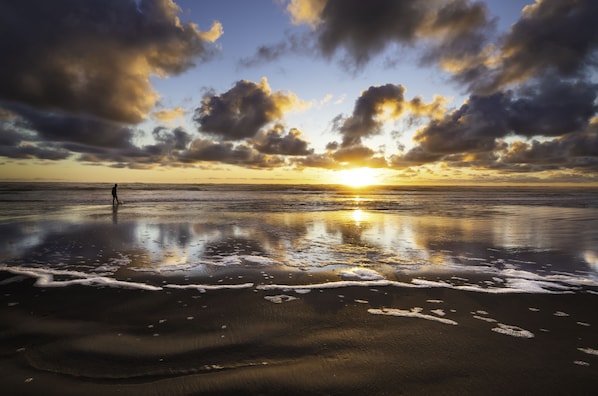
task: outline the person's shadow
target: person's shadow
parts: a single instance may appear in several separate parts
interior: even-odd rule
[[[118,224],[118,205],[113,205],[112,208],[112,218],[113,224]]]

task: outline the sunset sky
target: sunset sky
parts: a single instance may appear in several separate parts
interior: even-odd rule
[[[284,183],[476,184],[481,183],[598,183],[598,22],[598,0],[547,0],[534,2],[515,0],[250,0],[2,0],[0,8],[0,181],[36,180],[101,182]]]

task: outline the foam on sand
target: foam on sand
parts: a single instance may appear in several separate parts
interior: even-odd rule
[[[263,298],[266,299],[266,300],[277,304],[281,304],[281,303],[290,301],[297,300],[297,297],[295,297],[282,294],[284,295],[266,296]]]
[[[371,269],[357,267],[355,268],[351,268],[340,272],[340,277],[350,279],[373,280],[380,280],[385,278],[376,271]]]
[[[578,350],[582,352],[587,354],[594,355],[598,356],[598,350],[591,348],[578,348]]]
[[[293,291],[302,290],[325,289],[330,289],[350,287],[356,287],[389,286],[413,288],[417,288],[428,287],[409,283],[381,279],[379,280],[365,280],[361,281],[353,280],[328,282],[315,284],[293,285],[278,284],[262,285],[255,286],[259,290],[295,290]]]
[[[9,272],[14,274],[23,275],[37,279],[34,286],[43,287],[64,287],[73,285],[96,286],[103,286],[129,288],[156,291],[163,289],[160,287],[142,283],[123,281],[118,280],[104,276],[76,271],[56,270],[49,269],[16,267],[0,266],[0,270]],[[61,276],[75,279],[63,280],[55,280],[54,276]]]
[[[195,289],[204,292],[207,290],[215,290],[238,289],[246,289],[251,288],[255,285],[252,283],[244,283],[240,284],[223,284],[219,285],[197,284],[186,284],[182,285],[176,284],[168,284],[164,285],[164,288],[179,289]]]
[[[450,319],[440,317],[426,314],[422,313],[422,308],[415,307],[408,310],[389,308],[373,309],[375,308],[368,309],[368,313],[376,315],[384,315],[402,317],[406,317],[417,318],[439,322],[444,324],[453,325],[457,325],[458,323]]]
[[[529,331],[516,326],[503,324],[501,323],[497,323],[498,327],[492,328],[492,331],[502,334],[522,338],[533,338],[534,334]]]

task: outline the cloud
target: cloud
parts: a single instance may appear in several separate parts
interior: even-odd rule
[[[176,119],[183,117],[186,113],[185,109],[179,106],[171,109],[163,109],[152,112],[152,117],[159,121],[164,122],[171,122]]]
[[[180,159],[183,163],[194,163],[200,161],[216,162],[230,164],[252,168],[271,168],[286,165],[284,158],[278,156],[266,155],[259,152],[255,149],[245,144],[236,144],[232,142],[219,142],[200,138],[192,141],[189,148],[186,152],[181,154]]]
[[[535,81],[515,91],[501,92],[489,95],[472,95],[465,104],[442,119],[432,120],[428,125],[417,132],[415,139],[425,149],[430,152],[443,154],[465,152],[490,151],[495,148],[496,139],[505,137],[511,134],[527,137],[540,136],[554,137],[584,130],[598,109],[596,102],[598,91],[598,85],[582,81],[570,82],[544,78]]]
[[[286,10],[294,24],[306,24],[312,28],[311,34],[288,35],[282,42],[268,46],[262,46],[251,60],[241,61],[246,65],[255,65],[261,60],[270,61],[290,53],[317,53],[329,58],[340,52],[346,56],[343,64],[358,68],[369,62],[371,58],[393,45],[412,46],[421,40],[434,46],[434,53],[450,46],[455,56],[478,52],[484,37],[480,32],[488,28],[491,23],[488,19],[485,4],[463,0],[454,0],[426,2],[414,0],[403,1],[383,0],[290,0]]]
[[[558,136],[583,130],[598,110],[598,85],[584,80],[569,81],[565,80],[560,80],[554,76],[547,76],[521,87],[518,91],[519,97],[512,100],[509,106],[509,123],[514,133],[524,136]]]
[[[12,106],[11,110],[19,116],[11,124],[13,129],[27,140],[58,144],[73,143],[91,147],[116,148],[132,148],[131,140],[136,130],[122,124],[84,116],[71,116],[59,113],[45,112],[22,106]]]
[[[303,156],[312,154],[314,150],[308,148],[309,143],[301,138],[301,132],[295,128],[291,128],[284,136],[284,125],[278,124],[266,131],[260,131],[252,142],[255,149],[264,154],[270,154],[290,156]]]
[[[548,73],[569,78],[573,77],[578,78],[589,69],[596,66],[598,45],[598,26],[594,17],[598,12],[598,3],[592,0],[578,0],[574,1],[538,1],[524,8],[521,17],[501,39],[495,49],[477,58],[471,58],[455,71],[457,79],[469,85],[470,89],[480,93],[495,92],[511,85],[544,75]]]
[[[0,155],[12,158],[35,158],[49,160],[60,160],[76,155],[79,161],[100,163],[117,163],[121,166],[136,167],[142,165],[147,168],[158,164],[165,165],[177,164],[179,153],[186,150],[192,139],[191,135],[182,128],[169,129],[161,126],[155,128],[151,133],[154,143],[141,146],[134,144],[136,137],[142,132],[129,126],[86,116],[75,116],[39,111],[23,106],[13,106],[10,111],[5,109],[2,113],[11,115],[6,117],[0,116],[0,128],[2,132],[0,140]]]
[[[163,146],[177,150],[185,150],[187,146],[192,140],[192,136],[188,133],[182,128],[176,128],[171,131],[164,127],[156,127],[152,133],[154,137],[156,142]]]
[[[304,55],[308,56],[318,51],[312,34],[308,33],[300,34],[295,34],[285,33],[285,38],[277,43],[270,45],[260,45],[252,56],[242,58],[238,61],[238,65],[242,67],[253,67],[261,65],[267,62],[274,61],[288,54],[300,55]]]
[[[155,75],[162,77],[179,74],[191,67],[196,59],[207,60],[214,51],[210,44],[222,34],[222,26],[216,21],[208,32],[202,32],[195,24],[184,24],[176,17],[180,10],[171,0],[97,0],[13,1],[0,2],[0,52],[3,56],[0,65],[0,101],[23,103],[38,109],[75,114],[86,114],[111,121],[133,123],[141,121],[156,103],[157,95],[150,84],[150,76]]]
[[[428,163],[432,163],[440,160],[444,157],[442,154],[434,153],[427,151],[420,146],[416,146],[404,154],[398,154],[390,156],[389,165],[392,168],[400,169],[423,165]]]
[[[397,153],[390,158],[390,167],[401,168],[439,162],[459,166],[493,169],[508,172],[537,172],[558,169],[594,169],[598,160],[598,126],[595,116],[598,111],[598,85],[585,80],[565,80],[552,76],[543,76],[529,81],[514,90],[502,91],[486,95],[472,95],[461,107],[446,114],[443,118],[433,119],[426,125],[418,130],[414,136],[415,146],[406,152]]]
[[[362,92],[361,96],[356,100],[352,115],[344,119],[337,118],[336,123],[338,132],[343,136],[342,147],[347,147],[361,144],[362,139],[380,134],[384,121],[394,120],[408,113],[419,116],[437,117],[444,112],[444,99],[436,97],[432,103],[426,104],[419,97],[408,101],[404,99],[405,88],[401,85],[387,84],[382,86],[373,86]]]
[[[352,145],[347,147],[343,147],[337,150],[330,155],[335,160],[342,163],[360,163],[360,164],[369,159],[375,154],[375,151],[368,147],[361,145]]]
[[[302,24],[308,24],[315,27],[320,23],[320,16],[326,4],[326,1],[318,0],[291,0],[287,6],[287,11],[291,17],[292,23],[297,25]]]
[[[333,169],[340,169],[342,166],[327,153],[319,154],[315,153],[307,156],[303,158],[299,158],[293,161],[299,168],[310,167],[316,168]]]
[[[62,160],[70,157],[72,153],[70,151],[57,147],[48,146],[42,147],[25,142],[16,145],[10,144],[5,144],[0,141],[0,156],[17,159],[33,159],[56,160]]]
[[[77,151],[82,153],[78,158],[79,161],[92,163],[110,163],[115,167],[126,167],[134,169],[149,169],[158,166],[177,166],[180,162],[180,158],[186,151],[189,145],[192,140],[192,136],[182,128],[170,129],[160,126],[153,129],[152,133],[155,143],[141,146],[141,147],[130,144],[125,147],[88,150],[79,150],[71,145],[67,146],[73,151]]]
[[[555,167],[574,169],[598,171],[598,124],[594,124],[585,131],[578,133],[570,134],[557,138],[545,141],[532,140],[531,142],[515,142],[508,147],[501,157],[500,164],[514,168],[518,167],[529,171],[542,169],[551,169]]]
[[[309,104],[300,100],[296,95],[290,92],[272,92],[266,78],[262,78],[259,84],[245,80],[238,81],[230,90],[222,94],[208,93],[203,97],[202,104],[195,111],[194,121],[198,124],[200,132],[217,136],[225,140],[241,140],[255,136],[261,128],[274,121],[281,119],[286,112],[307,107]]]

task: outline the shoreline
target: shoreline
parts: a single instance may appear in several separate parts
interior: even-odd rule
[[[439,288],[347,287],[340,289],[315,289],[303,294],[288,290],[233,289],[200,291],[192,289],[151,291],[75,285],[62,288],[34,288],[31,278],[2,285],[0,305],[2,386],[15,394],[136,394],[155,393],[178,394],[384,394],[543,393],[588,393],[598,386],[596,371],[598,364],[598,315],[594,308],[598,297],[590,294],[491,294]],[[429,319],[425,316],[454,320],[456,326]],[[495,331],[501,323],[511,334]],[[531,338],[521,337],[523,329],[533,334]],[[419,315],[397,315],[397,311]]]

